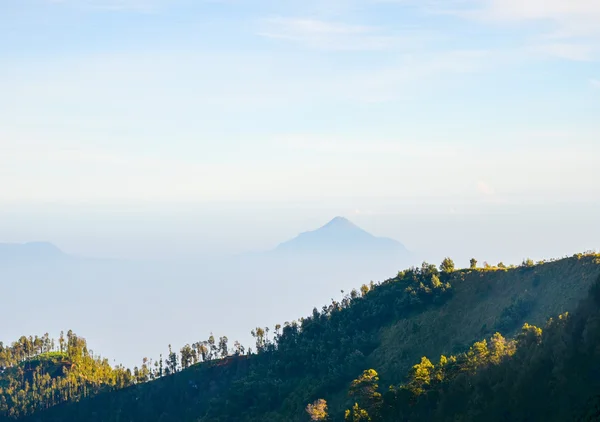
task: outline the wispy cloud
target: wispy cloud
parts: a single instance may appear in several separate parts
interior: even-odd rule
[[[595,0],[532,0],[525,2],[518,0],[433,0],[422,2],[418,2],[410,0],[395,0],[399,3],[418,4],[431,13],[451,14],[491,22],[545,21],[554,23],[558,27],[563,30],[568,28],[574,31],[580,35],[591,32],[598,34],[600,30],[595,24],[600,21],[600,3]],[[563,35],[576,35],[574,32],[569,34],[563,31]]]
[[[596,59],[600,54],[600,3],[596,0],[531,0],[527,1],[515,0],[468,0],[450,2],[451,6],[444,10],[458,16],[487,23],[504,24],[529,24],[528,30],[523,42],[534,50],[562,59],[580,61]]]
[[[590,84],[595,88],[600,89],[600,80],[592,78],[591,80],[590,78]]]
[[[553,57],[575,61],[590,61],[594,60],[596,50],[593,46],[586,43],[576,42],[563,42],[561,43],[534,43],[530,48],[531,51],[546,56]]]
[[[174,2],[170,2],[167,0],[47,0],[51,3],[58,5],[68,6],[83,9],[101,11],[123,11],[150,12],[154,12],[159,8]]]
[[[519,0],[479,0],[475,2],[479,4],[482,15],[492,19],[501,20],[517,21],[522,20],[541,20],[552,21],[559,25],[560,29],[568,29],[575,30],[575,26],[584,25],[576,31],[579,33],[591,31],[597,34],[600,30],[593,23],[600,23],[600,3],[595,0],[531,0],[527,2],[523,2]]]
[[[396,3],[402,7],[409,5],[420,9],[430,15],[445,15],[480,23],[487,26],[504,27],[511,30],[512,36],[521,34],[522,48],[526,51],[566,60],[587,61],[600,57],[600,2],[596,0],[437,0],[374,0],[377,2]]]
[[[460,156],[463,152],[460,147],[426,142],[399,140],[381,140],[350,138],[326,135],[304,134],[287,134],[274,137],[274,141],[276,145],[291,149],[322,153],[361,155],[362,154],[399,154],[405,157],[421,158],[430,157],[448,158]]]
[[[359,51],[364,50],[387,50],[402,47],[413,46],[426,38],[428,34],[412,30],[392,31],[383,27],[328,21],[313,19],[275,17],[263,20],[258,35],[265,37],[290,41],[306,47],[329,50]]]
[[[496,61],[498,57],[491,57],[491,52],[476,50],[454,51],[412,54],[403,55],[393,65],[383,66],[350,76],[343,80],[347,97],[364,102],[374,103],[389,101],[408,96],[418,87],[423,87],[426,83],[430,84],[437,79],[442,78],[447,81],[454,77],[464,74],[478,72]]]

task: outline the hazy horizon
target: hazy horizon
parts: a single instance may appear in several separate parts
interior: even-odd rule
[[[170,260],[232,255],[267,251],[303,232],[317,229],[337,215],[345,217],[376,236],[394,238],[423,259],[436,262],[444,256],[452,256],[465,267],[470,256],[480,255],[482,260],[517,262],[528,257],[539,259],[563,256],[589,249],[597,249],[600,230],[595,223],[595,217],[600,210],[600,203],[591,198],[586,202],[514,204],[481,201],[472,203],[423,201],[417,202],[388,201],[382,205],[375,203],[362,211],[348,207],[333,207],[316,201],[299,204],[238,203],[220,204],[149,204],[133,206],[51,205],[41,209],[32,206],[4,207],[0,212],[0,242],[14,242],[47,241],[56,245],[69,254],[99,258],[135,259],[140,260],[166,259]],[[454,241],[458,235],[463,239],[460,243]]]

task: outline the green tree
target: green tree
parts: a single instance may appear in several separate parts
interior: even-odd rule
[[[205,361],[209,360],[209,355],[208,342],[206,341],[200,341],[196,343],[196,347],[198,356],[200,361]]]
[[[180,355],[181,365],[182,369],[186,369],[190,366],[191,366],[194,361],[194,357],[195,353],[191,346],[187,343],[180,351]]]
[[[216,359],[217,357],[217,352],[218,348],[215,342],[214,334],[213,336],[212,332],[208,339],[207,343],[208,347],[208,360]]]
[[[234,343],[234,355],[237,356],[244,355],[245,351],[245,347],[238,341],[236,340]]]
[[[378,413],[381,402],[383,396],[378,392],[379,384],[378,386],[379,378],[378,374],[374,369],[364,370],[360,376],[351,383],[349,390],[349,395],[357,400],[367,411],[373,415],[379,414]]]
[[[477,260],[475,258],[471,258],[470,261],[470,268],[472,269],[476,269],[477,267]]]
[[[435,366],[432,377],[430,377],[432,384],[435,380],[436,384],[442,382],[446,379],[448,367],[456,363],[456,357],[454,356],[447,357],[442,354],[439,361]]]
[[[522,327],[521,331],[517,337],[518,344],[529,345],[537,345],[541,343],[542,335],[542,329],[530,324],[526,323]]]
[[[65,346],[65,342],[64,335],[63,331],[60,332],[59,341],[59,349],[61,353],[64,352]]]
[[[229,353],[228,350],[228,338],[225,336],[219,338],[219,345],[218,347],[221,358],[223,358],[227,357]]]
[[[173,374],[177,372],[178,368],[178,360],[177,353],[173,351],[172,350],[171,345],[168,346],[169,350],[169,353],[167,363],[167,368],[168,374]]]
[[[445,273],[452,273],[455,269],[455,265],[452,259],[448,257],[446,257],[442,262],[440,266],[440,270]]]
[[[436,276],[435,274],[431,276],[430,284],[433,289],[438,289],[442,287],[442,283],[440,279],[437,275]]]
[[[430,385],[434,371],[434,366],[430,360],[426,357],[422,357],[421,362],[413,366],[410,372],[408,386],[409,390],[415,395],[419,395],[425,392],[426,388]],[[442,356],[443,359],[447,361],[445,357]]]
[[[471,347],[467,353],[467,362],[466,369],[467,369],[473,372],[477,370],[480,367],[486,365],[489,361],[490,354],[488,348],[487,344],[487,340],[483,340],[475,343]]]
[[[377,372],[374,369],[364,370],[360,376],[351,383],[349,392],[350,396],[355,397],[366,400],[370,400],[371,398],[376,397],[379,393],[377,394],[379,377]]]
[[[355,403],[351,410],[345,410],[345,421],[352,422],[370,422],[371,419],[367,411],[359,407],[358,403]]]
[[[514,352],[514,341],[507,341],[501,334],[497,332],[492,337],[489,342],[489,359],[491,363],[495,364],[499,364],[505,356],[511,356]]]
[[[256,348],[257,353],[262,353],[266,348],[265,330],[261,327],[257,327],[256,329],[251,331],[251,335],[255,338],[255,342]]]
[[[534,261],[530,258],[528,258],[523,260],[522,265],[524,267],[531,267],[535,266],[535,265]]]

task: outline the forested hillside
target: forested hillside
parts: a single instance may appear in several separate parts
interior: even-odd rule
[[[449,258],[439,267],[427,264],[401,272],[395,277],[381,283],[365,285],[304,318],[274,327],[253,329],[256,343],[247,349],[238,344],[231,351],[225,338],[185,346],[180,353],[171,352],[164,364],[161,358],[146,378],[122,384],[131,386],[118,391],[101,392],[66,397],[64,401],[82,400],[76,403],[61,404],[23,419],[33,421],[271,421],[342,420],[429,420],[448,416],[449,420],[480,420],[488,410],[501,405],[494,397],[511,398],[510,384],[525,389],[538,377],[554,395],[556,383],[548,381],[547,362],[538,366],[534,354],[550,353],[560,364],[563,357],[546,337],[554,338],[582,319],[589,320],[585,305],[576,316],[555,318],[543,332],[533,326],[545,327],[549,318],[574,311],[600,274],[600,257],[591,253],[555,261],[535,264],[528,260],[518,267],[478,265],[474,259],[470,269],[456,270]],[[21,383],[22,392],[12,395],[23,399],[33,394],[26,384]],[[511,419],[502,411],[495,416],[498,420],[528,420],[520,414]],[[565,341],[565,347],[579,354],[578,343]],[[593,343],[594,324],[589,324],[587,338]],[[422,356],[448,356],[432,363]],[[506,390],[503,395],[490,394],[503,386]],[[107,383],[105,390],[114,390],[116,384]],[[563,369],[550,369],[553,377]],[[532,371],[525,380],[519,374]],[[458,401],[454,398],[464,393],[468,395]],[[456,408],[447,407],[456,402]]]
[[[475,343],[466,351],[455,356],[440,356],[436,363],[424,356],[411,368],[403,384],[386,389],[379,386],[379,375],[374,369],[366,370],[350,384],[348,395],[356,402],[344,412],[344,420],[381,422],[416,421],[600,421],[600,276],[590,289],[589,294],[573,314],[564,313],[556,318],[550,318],[542,328],[525,323],[515,338],[507,339],[499,333]],[[342,420],[341,415],[327,415],[327,402],[322,398],[307,406],[307,412],[313,420]]]
[[[5,347],[0,341],[0,415],[13,419],[43,410],[64,402],[72,402],[104,392],[120,389],[130,385],[134,382],[131,372],[122,367],[111,368],[107,360],[95,355],[87,347],[86,341],[69,331],[65,337],[62,333],[57,342],[46,335],[39,337],[22,337],[11,345]],[[142,371],[148,371],[148,366],[144,365]]]

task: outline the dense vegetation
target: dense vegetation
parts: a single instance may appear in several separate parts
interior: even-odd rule
[[[543,329],[525,323],[515,339],[507,340],[498,332],[489,339],[474,343],[467,351],[456,356],[441,356],[435,365],[426,357],[412,367],[404,384],[383,389],[378,386],[379,376],[374,369],[367,370],[351,383],[348,395],[355,403],[345,411],[343,419],[351,422],[368,421],[376,422],[397,421],[592,421],[600,421],[600,277],[573,315],[566,313],[550,319]],[[327,402],[322,398],[305,408],[312,420],[342,420],[341,415],[327,415]]]
[[[200,362],[207,362],[227,357],[229,352],[227,337],[220,337],[218,344],[212,334],[208,340],[184,346],[179,354],[173,351],[170,345],[167,359],[163,360],[162,355],[153,365],[152,360],[144,358],[142,365],[131,370],[120,365],[113,368],[108,364],[108,359],[97,356],[88,348],[85,340],[69,331],[66,336],[62,332],[57,340],[50,338],[48,334],[38,337],[22,337],[7,347],[0,341],[0,418],[17,419],[63,403],[75,402],[102,393],[116,390],[168,376]],[[236,342],[235,353],[239,355],[245,349]]]
[[[121,367],[111,368],[107,360],[95,356],[88,349],[85,340],[68,331],[66,339],[62,333],[57,343],[47,335],[40,337],[22,337],[7,348],[0,342],[0,415],[11,418],[16,418],[66,402],[75,401],[104,392],[126,387],[134,382],[131,372]],[[142,371],[149,369],[144,365]]]
[[[396,277],[377,284],[364,285],[319,310],[315,308],[309,317],[274,327],[254,329],[255,346],[247,349],[238,344],[231,351],[225,337],[187,345],[178,353],[171,351],[163,364],[163,360],[130,372],[119,367],[113,370],[123,374],[121,384],[107,382],[89,393],[72,396],[48,405],[81,400],[56,406],[26,419],[33,421],[296,421],[308,420],[310,409],[313,420],[326,417],[335,420],[403,420],[431,420],[447,413],[426,413],[425,409],[446,409],[460,391],[467,393],[482,372],[504,368],[509,360],[518,372],[518,362],[530,343],[523,341],[534,328],[526,326],[525,333],[513,340],[503,337],[513,335],[526,320],[539,325],[550,316],[572,310],[600,273],[599,256],[588,254],[553,262],[534,264],[527,260],[520,267],[493,266],[477,267],[474,261],[468,270],[456,270],[451,260],[444,260],[440,268],[427,264],[401,272]],[[474,390],[455,413],[459,420],[477,419],[477,413],[467,413],[483,405],[488,390]],[[407,383],[404,375],[422,355],[455,354],[434,365],[426,358],[414,367]],[[540,338],[557,330],[573,319],[564,317],[552,323]],[[21,390],[12,396],[27,397],[32,393],[21,383]],[[377,369],[385,385],[397,385],[392,389],[379,389]],[[89,398],[84,397],[125,386],[130,387]],[[484,336],[491,336],[490,340],[467,345]],[[29,407],[19,413],[30,413],[42,407]],[[535,345],[549,342],[534,340]],[[351,398],[346,392],[350,386]]]

